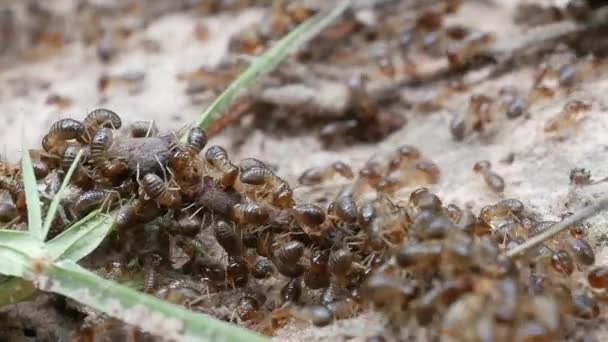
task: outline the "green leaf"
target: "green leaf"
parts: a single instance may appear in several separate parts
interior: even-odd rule
[[[54,220],[59,204],[63,196],[63,193],[76,169],[83,154],[83,150],[81,149],[76,156],[75,159],[71,165],[64,178],[60,188],[54,197],[51,203],[47,212],[41,234],[43,235],[43,240],[46,239],[49,230],[53,220]]]
[[[0,232],[0,274],[14,276],[22,276],[29,268],[31,258],[40,256],[42,253],[42,243],[30,235],[26,232],[2,229]]]
[[[25,231],[18,231],[14,230],[0,229],[0,247],[5,247],[17,249],[21,253],[29,255],[38,255],[42,249],[43,244],[38,240]]]
[[[353,1],[344,1],[328,12],[323,12],[318,14],[304,22],[285,36],[262,55],[256,58],[246,70],[234,81],[233,81],[223,93],[215,99],[213,103],[205,110],[196,123],[196,125],[202,128],[208,127],[215,118],[218,113],[226,109],[241,93],[241,91],[252,86],[263,75],[275,69],[277,65],[285,59],[293,52],[328,26],[350,6]]]
[[[45,237],[42,231],[42,226],[41,203],[39,197],[37,186],[37,182],[35,176],[29,151],[23,147],[21,169],[23,176],[23,180],[26,199],[28,218],[28,229],[31,235],[41,241],[43,241]]]
[[[111,229],[114,221],[113,216],[101,213],[100,210],[96,210],[71,226],[53,239],[47,242],[45,247],[48,254],[52,260],[67,259],[74,261],[78,261],[96,249]]]
[[[130,288],[102,278],[69,260],[63,260],[49,266],[44,272],[44,279],[32,279],[44,290],[58,293],[104,312],[109,315],[139,327],[154,334],[171,340],[186,341],[267,341],[267,339],[243,328],[221,321],[204,314],[196,313],[146,294],[138,292]]]
[[[19,278],[10,277],[1,282],[0,283],[0,308],[5,307],[3,306],[14,304],[29,298],[36,293],[37,290],[33,284],[29,281]]]

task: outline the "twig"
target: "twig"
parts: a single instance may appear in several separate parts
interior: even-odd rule
[[[557,223],[550,228],[529,239],[522,244],[506,252],[506,257],[513,257],[524,252],[525,251],[536,246],[565,229],[583,220],[593,216],[608,207],[608,196],[601,199],[596,203],[581,210],[577,213]]]

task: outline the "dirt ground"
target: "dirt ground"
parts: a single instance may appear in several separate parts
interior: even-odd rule
[[[404,144],[413,144],[439,165],[441,172],[440,182],[430,188],[446,202],[478,209],[503,197],[520,199],[525,205],[557,221],[563,212],[577,210],[600,197],[608,195],[608,181],[584,187],[573,187],[568,180],[572,168],[587,168],[596,180],[608,176],[608,103],[605,95],[608,90],[608,80],[604,75],[585,82],[570,91],[559,92],[554,98],[534,105],[525,117],[502,122],[491,136],[484,137],[474,134],[456,143],[447,127],[455,113],[464,111],[470,93],[496,93],[501,86],[531,87],[536,66],[526,65],[480,83],[467,93],[452,97],[440,111],[427,114],[405,109],[406,125],[379,143],[354,145],[334,150],[325,150],[312,131],[290,136],[254,129],[245,136],[240,128],[229,128],[210,142],[223,145],[236,160],[248,157],[259,158],[277,166],[279,175],[294,183],[304,169],[340,160],[359,168],[371,156],[387,153]],[[169,14],[154,19],[109,63],[100,62],[93,47],[86,47],[76,42],[67,45],[57,54],[39,61],[27,62],[5,59],[0,62],[0,132],[4,156],[15,161],[22,146],[36,146],[50,125],[59,118],[70,117],[81,118],[90,109],[101,106],[116,110],[127,124],[136,120],[155,120],[162,130],[176,130],[193,121],[209,101],[195,102],[184,92],[185,84],[177,80],[176,75],[203,65],[214,65],[222,61],[231,35],[263,20],[260,11],[248,10],[237,15],[223,15],[212,17],[196,17],[186,13]],[[463,22],[497,34],[498,40],[526,33],[511,21],[517,0],[504,1],[468,1],[450,21]],[[354,337],[357,341],[373,335],[381,318],[372,312],[356,318],[340,321],[327,328],[311,328],[306,324],[295,323],[278,332],[276,341],[304,341],[314,337],[341,340]],[[583,119],[562,139],[550,138],[544,130],[547,121],[561,111],[567,101],[572,99],[588,101],[592,106]],[[125,87],[117,86],[102,96],[98,91],[98,77],[104,73],[114,74],[123,72],[142,72],[145,76],[140,89],[132,93]],[[472,171],[473,163],[483,159],[491,161],[494,169],[506,182],[504,194],[500,196],[488,191],[479,175]],[[603,248],[608,230],[608,210],[589,220],[593,227],[590,234],[600,256],[596,263],[608,264],[608,253]],[[402,90],[404,99],[424,98],[435,91],[432,85]],[[72,104],[62,109],[45,103],[52,93],[71,98]],[[196,26],[204,24],[210,33],[204,42],[196,38]],[[155,41],[160,49],[151,53],[143,46],[145,41]],[[397,200],[407,198],[411,188],[405,188],[395,196]],[[60,1],[57,8],[74,6],[75,1]],[[511,153],[513,163],[503,162]],[[295,192],[302,195],[306,188]],[[9,6],[19,6],[3,0]]]

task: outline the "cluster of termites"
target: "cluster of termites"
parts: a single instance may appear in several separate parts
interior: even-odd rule
[[[81,150],[84,156],[78,162],[50,232],[52,237],[97,208],[115,217],[114,228],[102,247],[103,258],[84,261],[105,277],[121,282],[137,280],[144,293],[271,335],[292,319],[319,327],[372,310],[386,317],[383,328],[370,330],[372,341],[418,339],[456,341],[548,341],[580,338],[580,332],[600,324],[608,292],[608,268],[595,265],[594,251],[584,238],[588,227],[582,223],[513,259],[504,254],[557,223],[543,220],[515,199],[503,199],[474,213],[468,208],[445,203],[427,188],[440,181],[440,167],[412,145],[399,146],[386,159],[372,158],[357,169],[341,161],[306,170],[297,180],[305,190],[335,183],[343,185],[335,195],[317,201],[295,195],[292,186],[267,164],[251,157],[235,162],[221,146],[207,146],[207,133],[199,128],[187,128],[175,133],[160,132],[153,121],[139,121],[125,127],[119,115],[103,107],[90,112],[82,121],[64,118],[54,123],[42,140],[41,149],[30,151],[43,205],[47,206]],[[263,91],[241,101],[236,110],[217,121],[217,131],[244,113],[254,113],[258,126],[271,125],[266,132],[284,132],[303,123],[299,115],[290,115],[294,108],[319,122],[318,137],[328,147],[355,140],[378,141],[406,124],[397,104],[407,96],[397,92],[406,79],[411,84],[431,82],[435,76],[418,60],[446,62],[447,72],[456,74],[486,60],[497,39],[493,34],[450,23],[445,17],[458,10],[461,0],[431,2],[380,1],[368,8],[354,7],[269,77],[262,89],[286,83],[309,89],[333,89],[331,105],[316,100],[321,92],[315,92],[301,106],[297,96],[281,102]],[[521,120],[534,115],[534,106],[562,93],[571,94],[581,82],[597,75],[602,65],[596,58],[579,59],[558,51],[537,69],[528,89],[509,87],[472,94],[448,124],[453,139],[460,142],[471,135],[490,136],[507,120]],[[219,94],[244,68],[241,62],[263,51],[298,25],[319,12],[320,8],[298,2],[277,2],[272,4],[270,19],[254,30],[245,30],[229,42],[230,51],[239,55],[213,67],[184,70],[176,76],[194,104]],[[100,62],[109,63],[126,47],[140,45],[150,54],[162,48],[153,41],[134,42],[130,38],[133,28],[120,24],[103,27],[92,4],[84,3],[78,17],[91,18],[90,29],[81,36],[87,45],[94,44]],[[25,230],[27,215],[20,169],[4,163],[0,165],[0,223]],[[541,127],[547,135],[562,135],[584,120],[592,105],[573,98]],[[120,89],[135,95],[144,89],[144,71],[107,72],[98,77],[98,92],[105,97]],[[446,109],[449,98],[474,86],[463,79],[449,83],[429,99],[415,98],[408,104],[417,115]],[[83,326],[77,340],[87,341],[124,335],[136,341],[149,338],[133,327],[107,319],[100,324]],[[506,187],[498,166],[479,160],[472,168],[489,190],[501,197]],[[192,12],[209,13],[248,6],[254,2],[188,1]],[[55,27],[60,20],[39,5],[29,7],[46,27]],[[569,173],[572,186],[593,184],[589,171],[576,168]],[[70,98],[51,93],[45,102],[63,109],[72,103]],[[41,30],[35,40],[54,50],[57,39]],[[0,11],[0,25],[14,28],[12,14]],[[209,33],[199,24],[194,33],[200,41]],[[557,21],[576,12],[574,7],[548,21]],[[15,29],[0,32],[10,42]],[[340,72],[355,66],[357,73]],[[398,195],[407,201],[392,201]]]
[[[303,201],[294,195],[291,186],[264,162],[249,157],[235,164],[221,146],[208,146],[205,132],[197,127],[162,136],[153,122],[136,122],[125,128],[118,114],[103,108],[91,111],[83,120],[62,119],[53,124],[42,141],[42,150],[31,152],[43,202],[47,206],[80,150],[84,156],[78,163],[51,234],[55,234],[98,207],[115,216],[114,228],[104,248],[108,253],[98,272],[109,278],[123,282],[138,273],[143,274],[142,291],[168,301],[230,320],[269,335],[293,318],[321,327],[373,308],[388,318],[382,337],[392,339],[422,331],[432,338],[465,341],[489,338],[496,341],[521,340],[547,341],[571,336],[575,327],[596,322],[608,287],[607,270],[595,266],[594,251],[585,239],[586,226],[579,225],[514,259],[503,254],[556,223],[541,220],[516,199],[505,199],[481,209],[478,215],[452,204],[446,205],[426,187],[410,191],[408,201],[396,204],[389,198],[395,191],[438,182],[440,168],[409,144],[396,149],[383,163],[371,159],[357,172],[341,161],[305,171],[299,179],[305,187],[339,179],[345,185],[328,203]],[[16,179],[19,169],[2,165],[0,219],[21,228],[26,220],[22,185]],[[493,191],[503,192],[504,182],[485,160],[473,166]],[[587,275],[588,281],[581,282],[581,275]]]

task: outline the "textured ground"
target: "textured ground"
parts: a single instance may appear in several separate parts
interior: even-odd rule
[[[279,174],[292,182],[306,168],[341,160],[358,167],[374,154],[387,153],[402,144],[413,144],[441,167],[441,182],[431,188],[447,203],[469,204],[477,209],[486,204],[495,202],[499,197],[486,189],[480,177],[472,172],[472,164],[481,159],[491,160],[496,171],[507,181],[504,196],[517,198],[549,219],[557,220],[564,211],[575,211],[600,196],[608,194],[608,182],[575,189],[569,183],[569,171],[575,167],[586,167],[596,179],[608,176],[608,106],[605,95],[608,90],[608,78],[585,82],[570,92],[559,93],[556,97],[533,106],[528,117],[501,123],[491,138],[483,139],[475,135],[462,142],[454,142],[447,127],[453,113],[464,110],[469,93],[453,97],[445,103],[446,110],[428,114],[406,111],[407,123],[403,128],[378,144],[360,144],[332,151],[324,150],[315,136],[307,132],[292,137],[256,130],[243,137],[240,129],[229,129],[212,140],[213,144],[224,144],[235,158],[256,157],[277,165]],[[176,79],[176,73],[191,70],[203,64],[213,65],[221,61],[230,35],[260,20],[260,12],[250,11],[232,17],[197,18],[183,13],[167,15],[155,20],[143,32],[137,32],[129,48],[121,52],[113,62],[107,65],[98,61],[94,48],[71,43],[58,55],[33,63],[4,63],[0,72],[0,133],[2,148],[8,158],[15,159],[22,145],[35,147],[51,123],[62,117],[82,117],[88,110],[101,105],[117,111],[127,123],[134,120],[155,120],[162,129],[178,129],[193,120],[205,106],[201,104],[193,104],[184,92],[185,85]],[[497,1],[495,6],[479,1],[466,5],[453,20],[470,23],[471,15],[480,19],[475,25],[484,30],[496,31],[502,38],[523,33],[510,20],[514,1]],[[371,313],[357,319],[341,321],[325,329],[290,326],[279,332],[277,340],[307,340],[311,337],[346,336],[373,334],[379,318]],[[545,123],[560,110],[568,99],[588,100],[593,106],[584,119],[563,140],[551,139],[543,130]],[[111,90],[104,101],[97,91],[97,79],[103,72],[118,73],[126,71],[145,72],[142,92],[131,94],[121,86]],[[509,85],[524,89],[529,88],[535,67],[527,65],[475,86],[470,92],[496,93],[499,87]],[[590,220],[594,225],[592,236],[601,255],[599,263],[608,263],[608,254],[602,251],[601,243],[604,231],[608,232],[608,211]],[[73,99],[73,104],[63,110],[44,103],[49,94],[59,94]],[[403,96],[408,99],[426,96],[435,89],[428,87],[404,89]],[[202,23],[209,29],[209,39],[205,41],[196,40],[195,26]],[[154,40],[160,45],[160,52],[144,52],[143,40]],[[515,161],[511,164],[500,162],[512,152]],[[410,189],[405,189],[398,196],[406,197]]]

